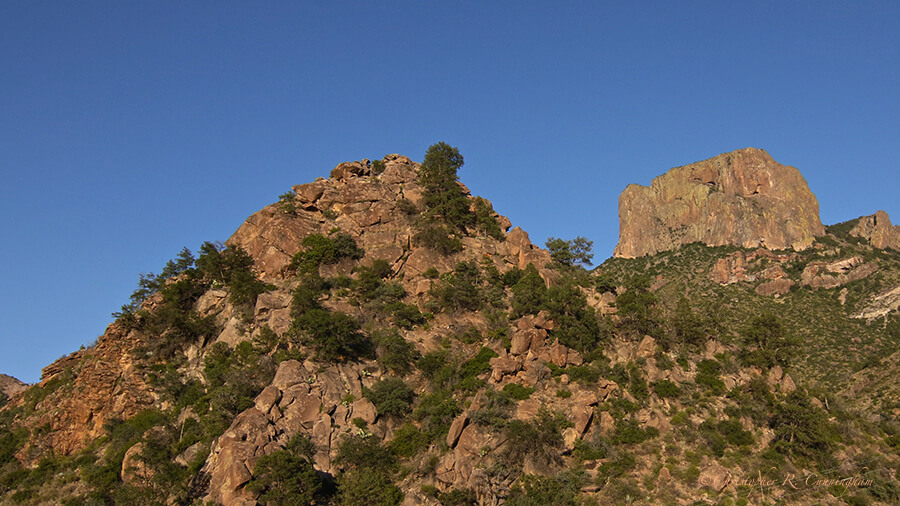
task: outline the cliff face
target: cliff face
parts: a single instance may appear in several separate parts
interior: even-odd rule
[[[700,242],[710,246],[733,245],[751,248],[762,247],[772,250],[790,249],[803,250],[811,245],[815,236],[824,235],[824,228],[819,218],[818,203],[798,169],[778,164],[765,150],[746,148],[682,167],[674,168],[653,180],[650,186],[628,185],[619,198],[620,239],[614,253],[616,257],[633,258],[673,249],[685,244]]]
[[[900,250],[900,226],[892,225],[891,221],[887,213],[882,210],[878,210],[874,215],[864,216],[860,218],[856,226],[849,232],[851,236],[862,238],[868,241],[873,247],[881,249],[890,248]]]

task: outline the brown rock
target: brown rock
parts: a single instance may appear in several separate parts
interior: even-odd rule
[[[788,293],[791,287],[795,284],[792,280],[785,278],[775,279],[763,283],[755,288],[756,293],[763,296],[782,296]]]
[[[523,363],[519,360],[509,358],[495,357],[490,359],[490,364],[493,370],[492,373],[492,379],[497,382],[501,381],[504,375],[511,375],[521,370]]]
[[[608,411],[600,411],[600,421],[599,425],[601,432],[604,436],[608,435],[615,430],[615,422],[613,418]]]
[[[731,474],[724,468],[716,464],[708,467],[701,472],[698,482],[702,485],[709,487],[716,491],[722,491],[731,481]]]
[[[671,473],[667,467],[661,468],[657,478],[657,486],[661,486],[666,484],[670,481],[671,477]]]
[[[297,360],[287,360],[280,363],[273,380],[272,385],[283,391],[289,387],[307,380],[309,374]]]
[[[900,226],[892,225],[889,217],[886,212],[879,210],[873,215],[860,217],[856,226],[850,232],[850,236],[859,237],[865,239],[874,247],[879,249],[892,248],[896,250],[900,250]]]
[[[28,388],[26,384],[11,376],[4,374],[0,374],[0,391],[8,397],[11,397]]]
[[[450,448],[455,448],[462,432],[468,421],[468,417],[467,413],[463,413],[456,418],[451,424],[446,440],[447,444]]]
[[[268,413],[273,406],[281,400],[281,392],[275,385],[269,385],[255,398],[255,406],[261,413]]]
[[[645,335],[638,346],[637,352],[636,353],[638,357],[648,358],[653,356],[656,351],[656,342],[654,338],[648,335]]]
[[[665,174],[654,179],[650,186],[629,185],[619,198],[620,240],[613,253],[617,257],[632,258],[672,249],[694,242],[701,242],[710,246],[733,245],[751,248],[788,249],[801,250],[810,247],[815,236],[825,234],[819,217],[817,200],[796,168],[780,165],[762,149],[746,148],[689,165],[672,169]]]
[[[124,455],[120,475],[123,482],[134,485],[142,485],[148,483],[155,473],[143,460],[141,454],[146,445],[140,441],[128,449]]]
[[[590,423],[593,417],[593,408],[582,406],[577,406],[572,409],[572,416],[574,427],[579,437],[583,436],[586,432],[590,425]]]

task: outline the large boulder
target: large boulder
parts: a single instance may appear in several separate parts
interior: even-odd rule
[[[811,246],[814,237],[825,234],[819,215],[818,203],[798,169],[777,163],[765,150],[746,148],[682,167],[674,168],[653,180],[649,187],[631,184],[625,189],[619,198],[620,239],[614,253],[616,257],[633,258],[668,250],[694,242],[701,242],[710,246],[732,245],[750,248],[787,249],[802,250]]]
[[[860,217],[856,226],[850,232],[850,236],[859,237],[867,240],[873,247],[881,249],[890,248],[900,250],[900,225],[892,225],[891,221],[887,213],[883,210],[879,210],[873,215]]]

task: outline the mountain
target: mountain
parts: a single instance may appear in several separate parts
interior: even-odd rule
[[[698,242],[711,246],[734,245],[747,248],[762,247],[775,250],[786,249],[803,250],[810,246],[814,238],[825,233],[819,218],[818,203],[798,169],[777,163],[765,150],[746,148],[682,167],[677,167],[654,179],[649,187],[629,185],[619,199],[620,240],[614,251],[617,257],[632,258],[674,249],[682,245]]]
[[[617,255],[589,272],[590,243],[582,238],[550,241],[545,250],[456,179],[463,160],[456,149],[441,143],[429,148],[422,165],[400,155],[338,164],[326,178],[299,185],[248,218],[224,244],[204,243],[197,255],[185,249],[156,275],[142,275],[137,291],[96,343],[46,366],[40,383],[12,393],[0,410],[0,502],[14,504],[614,504],[630,502],[649,504],[896,504],[900,499],[900,387],[900,255],[891,242],[894,229],[885,213],[822,228],[816,201],[797,170],[777,164],[763,150],[742,150],[668,172],[647,189],[631,186],[622,194],[623,230]],[[641,212],[683,230],[677,237]]]

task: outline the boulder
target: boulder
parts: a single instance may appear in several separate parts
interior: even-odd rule
[[[879,210],[873,215],[860,217],[857,224],[850,232],[851,236],[863,238],[869,242],[873,247],[881,249],[892,248],[896,250],[900,250],[900,226],[892,225],[891,221],[888,215],[885,211]]]

